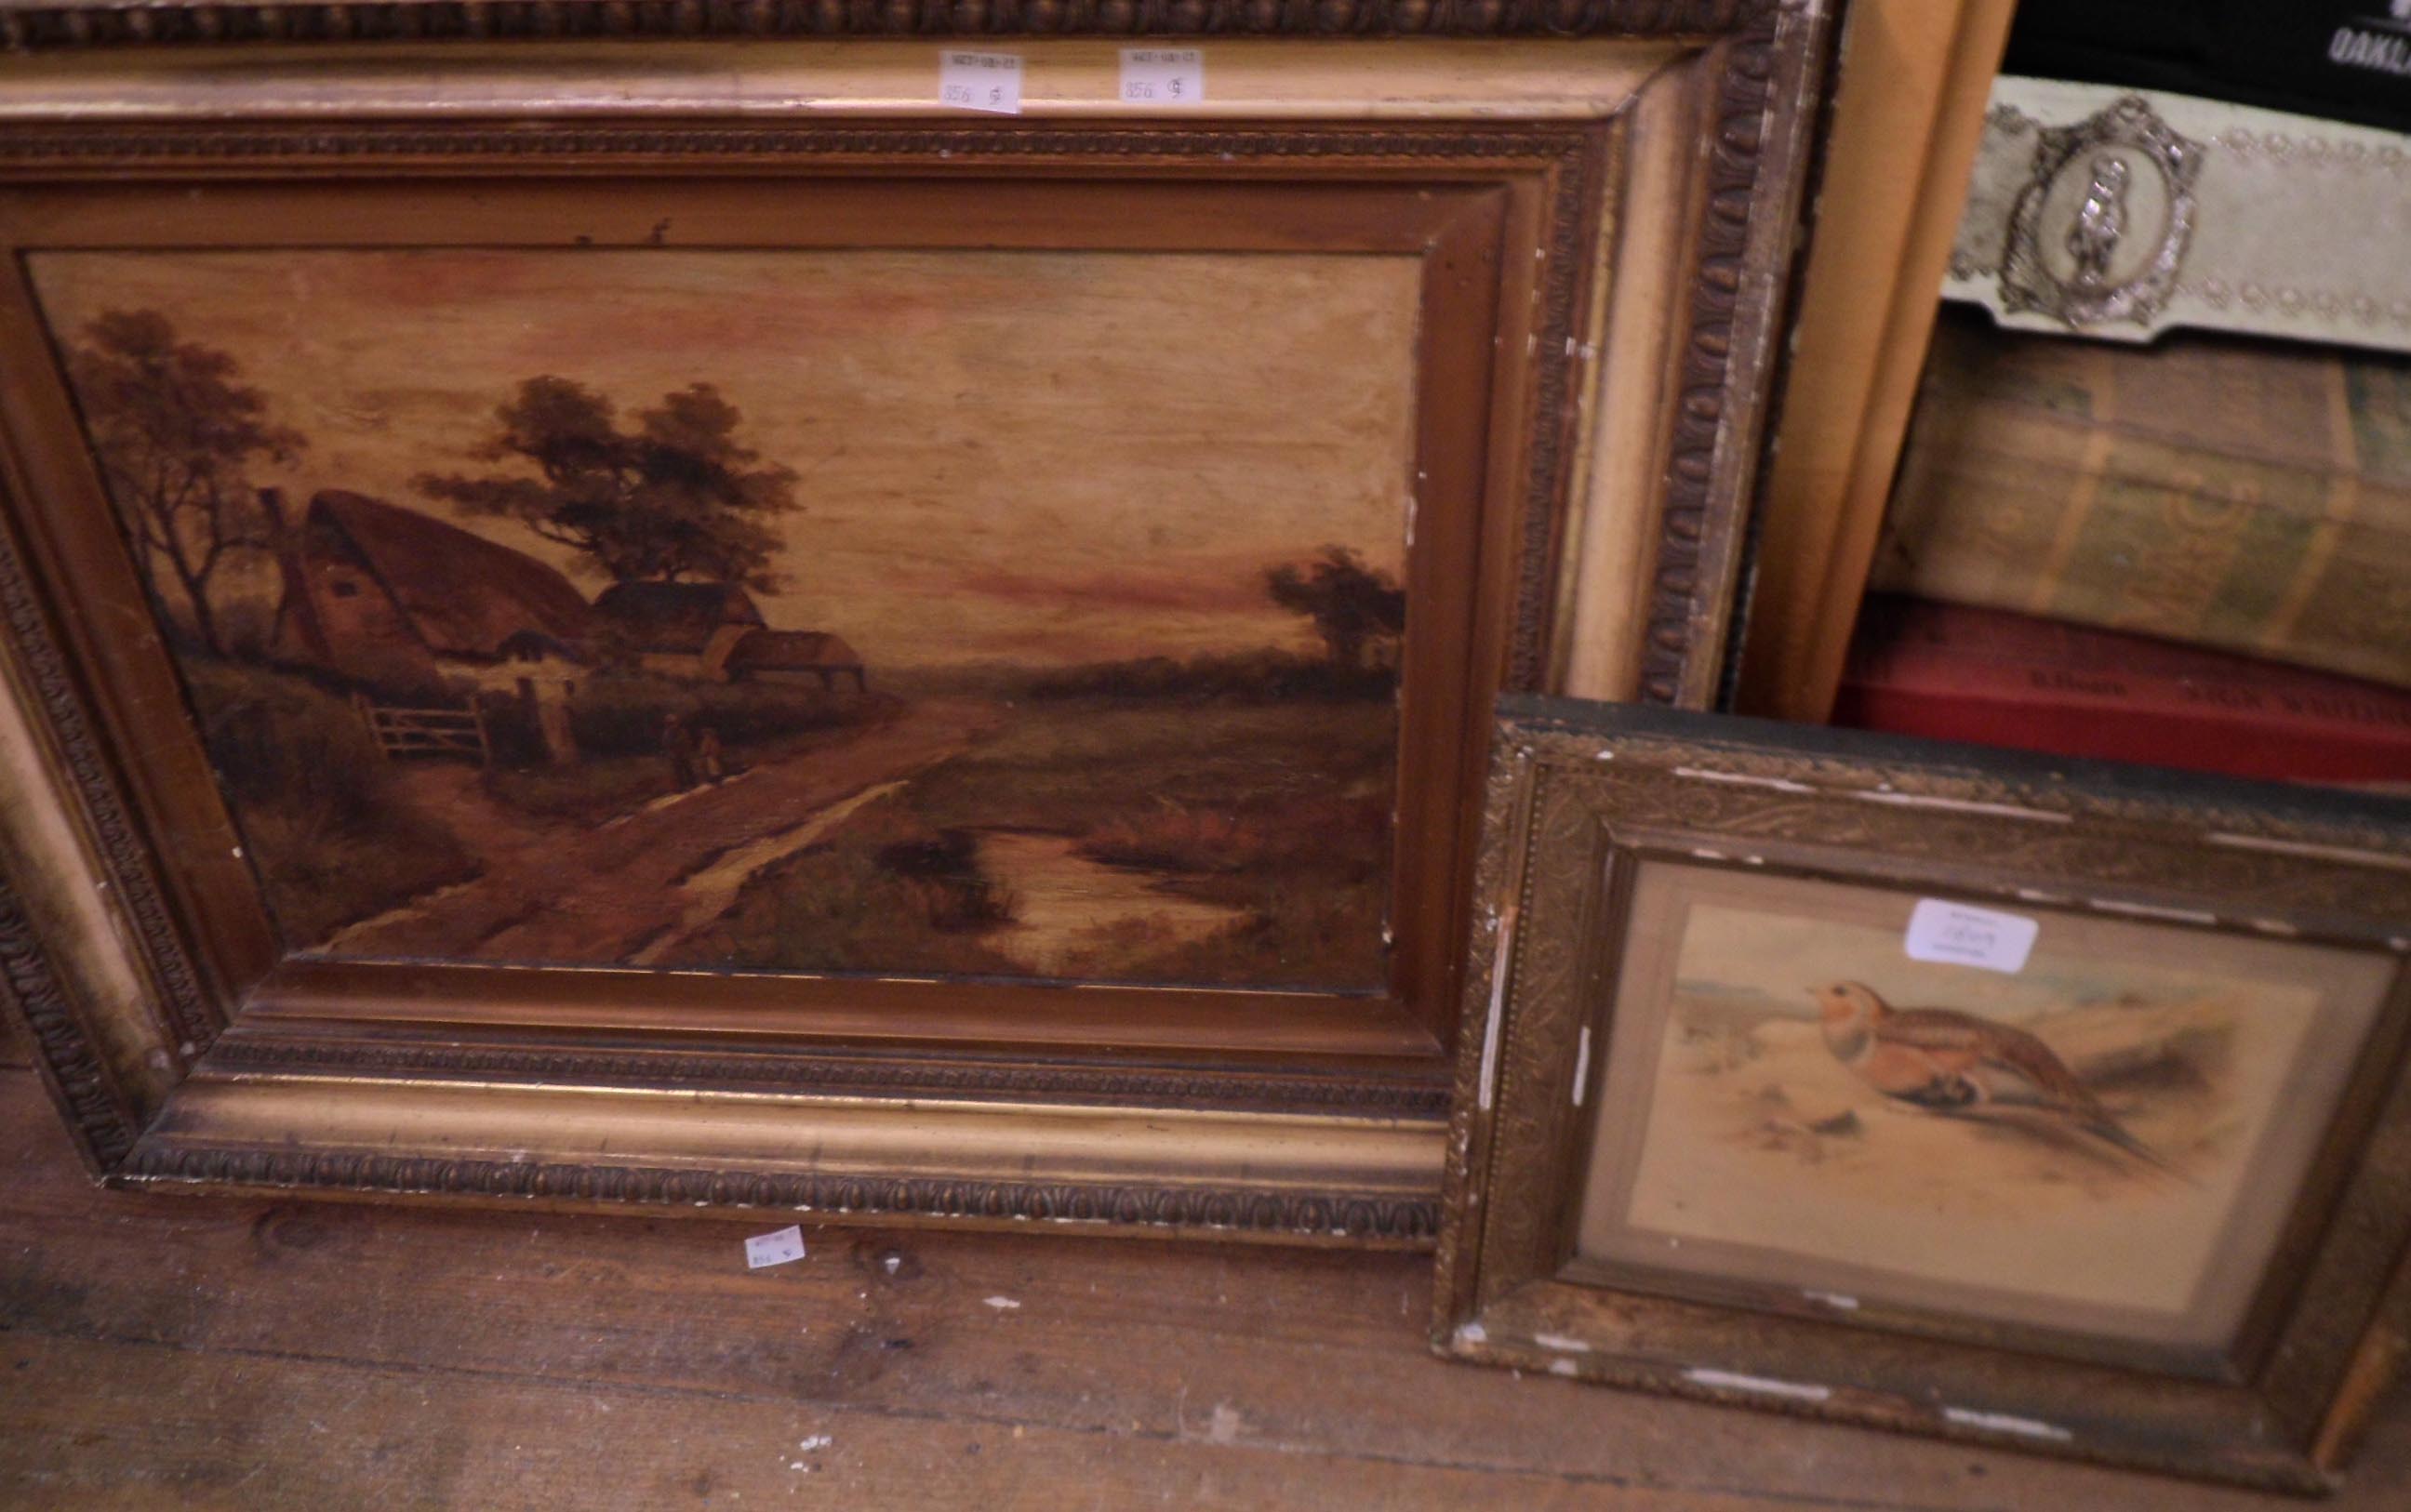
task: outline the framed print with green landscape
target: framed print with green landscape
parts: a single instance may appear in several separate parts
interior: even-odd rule
[[[1760,723],[1523,699],[1502,722],[1479,894],[1487,960],[1469,983],[1437,1343],[1470,1359],[2292,1489],[2316,1489],[2402,1340],[2411,1292],[2399,1262],[2411,1231],[2411,1098],[2401,1063],[2411,1015],[2411,805]]]
[[[1173,113],[1119,100],[1110,41],[1004,36],[1022,90],[1018,118],[941,109],[947,48],[927,40],[374,42],[292,54],[242,40],[131,54],[51,37],[0,109],[0,432],[6,433],[14,985],[98,1166],[131,1185],[744,1205],[1422,1244],[1431,1240],[1488,705],[1499,689],[1556,687],[1699,704],[1717,679],[1825,35],[1821,4],[1584,7],[1581,35],[1304,47],[1256,22],[1206,49],[1209,95]]]

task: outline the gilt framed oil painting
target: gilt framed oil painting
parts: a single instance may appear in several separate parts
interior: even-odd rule
[[[27,258],[31,284],[285,948],[316,957],[980,976],[1368,992],[1383,986],[1397,723],[1419,268],[1395,255],[1181,254],[1181,302],[1154,309],[1167,257],[1081,252],[405,251],[43,253]],[[1148,396],[1146,430],[1106,436],[1082,424],[1134,391]],[[1392,356],[1339,400],[1320,392],[1329,374],[1366,349]]]
[[[5,490],[10,981],[95,1167],[129,1186],[718,1206],[1415,1245],[1432,1242],[1488,705],[1502,687],[1702,702],[1718,677],[1828,31],[1825,5],[1797,1],[1538,15],[1489,35],[1305,45],[1285,11],[1217,33],[1206,99],[1147,109],[1118,97],[1117,40],[1015,12],[991,39],[1021,59],[1019,117],[948,111],[931,37],[610,39],[653,11],[566,4],[548,40],[377,39],[382,7],[299,71],[227,7],[150,7],[151,49],[121,52],[44,30],[0,114],[0,486]],[[441,33],[479,7],[410,12]]]
[[[2411,807],[2393,800],[2033,760],[1989,750],[1542,700],[1512,700],[1501,726],[1479,895],[1498,900],[1469,999],[1436,1343],[1447,1354],[1634,1386],[2295,1490],[2323,1485],[2384,1370],[2411,1287],[2401,1269],[2411,1133],[2402,1053],[2411,1015]]]

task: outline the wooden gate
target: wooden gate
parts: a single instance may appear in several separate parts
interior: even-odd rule
[[[473,756],[483,764],[490,763],[490,749],[482,712],[475,704],[456,708],[414,708],[375,705],[363,694],[354,693],[352,703],[385,756],[423,753],[448,753]]]

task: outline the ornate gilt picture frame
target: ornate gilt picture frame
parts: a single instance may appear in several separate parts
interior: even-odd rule
[[[1417,16],[1415,39],[1301,47],[1291,12],[1109,18],[1028,7],[942,44],[826,7],[15,7],[0,139],[8,886],[9,985],[96,1170],[125,1185],[783,1209],[1413,1244],[1431,1240],[1487,704],[1504,687],[1702,703],[1715,683],[1826,35],[1824,6],[1600,6],[1467,22]],[[1112,30],[1197,41],[1206,99],[1178,111],[1120,100]],[[940,107],[952,52],[1016,58],[1017,119]],[[591,41],[672,19],[683,29],[808,32],[812,40]],[[488,47],[423,39],[475,22],[570,37]],[[361,42],[294,50],[340,15]],[[1409,29],[1369,7],[1344,32]]]
[[[2299,1491],[2323,1487],[2403,1351],[2410,1277],[2411,1087],[2402,1063],[2411,1019],[2411,808],[2394,801],[1672,712],[1522,699],[1503,705],[1478,890],[1477,961],[1468,990],[1434,1339],[1445,1355],[1672,1393]]]

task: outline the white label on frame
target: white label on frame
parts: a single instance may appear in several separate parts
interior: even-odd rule
[[[780,1230],[749,1238],[744,1242],[748,1269],[759,1269],[791,1262],[804,1258],[807,1250],[798,1226],[792,1226]]]
[[[1905,950],[1909,958],[1919,961],[1961,965],[2008,973],[2023,970],[2039,933],[2038,922],[2031,918],[1928,898],[1915,905],[1907,931]]]
[[[1123,103],[1176,109],[1200,105],[1206,97],[1202,50],[1124,49],[1120,51],[1119,96]]]
[[[940,103],[945,107],[994,113],[1021,114],[1022,58],[1014,54],[947,51],[941,54]]]

